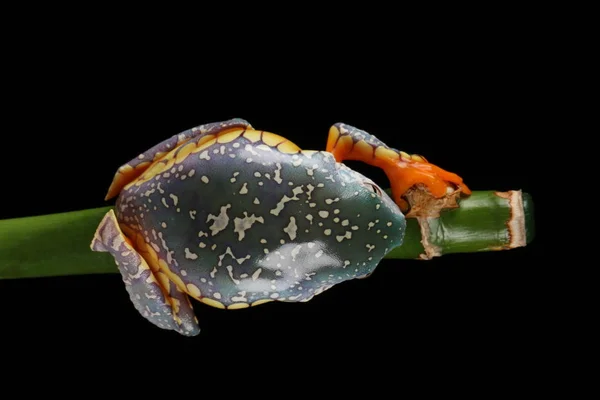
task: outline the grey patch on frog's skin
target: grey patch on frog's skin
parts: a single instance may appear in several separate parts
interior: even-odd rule
[[[126,190],[119,198],[117,205],[121,220],[125,217],[133,221],[138,208],[148,202],[161,204],[161,197],[177,196],[180,210],[195,210],[193,220],[187,212],[177,213],[174,207],[153,210],[145,207],[144,218],[138,218],[131,228],[140,231],[156,229],[171,254],[167,254],[159,240],[157,256],[165,260],[169,257],[178,262],[169,265],[170,269],[182,279],[183,283],[195,285],[203,295],[215,297],[218,292],[219,302],[227,306],[243,298],[250,304],[261,300],[306,301],[341,282],[371,273],[385,255],[384,249],[396,247],[402,242],[404,218],[390,197],[372,197],[372,188],[364,184],[368,179],[335,160],[329,152],[286,154],[276,151],[269,152],[255,149],[261,141],[253,143],[243,136],[225,145],[222,155],[220,142],[205,149],[211,157],[211,161],[199,160],[197,153],[183,160],[182,174],[191,169],[197,171],[184,181],[175,180],[168,184],[162,176]],[[142,199],[136,193],[149,191],[155,181],[165,182],[161,187],[166,194],[150,193]],[[245,256],[241,264],[233,259],[218,260],[227,250],[238,257]],[[377,220],[382,233],[376,235],[367,228]],[[194,260],[186,259],[186,249],[199,257]],[[342,221],[348,221],[345,227],[333,221],[334,215]],[[319,165],[309,176],[305,167]],[[393,227],[386,226],[388,217],[394,221]],[[255,161],[250,168],[246,162],[249,157]],[[243,183],[247,183],[244,194],[239,194]],[[160,227],[161,221],[168,221],[167,228]],[[369,253],[366,244],[375,246]],[[233,159],[227,155],[232,152],[237,156]],[[182,269],[187,272],[186,277],[179,273]],[[341,236],[345,239],[340,242],[336,238]],[[156,240],[149,236],[151,244]],[[255,221],[250,223],[253,214]]]

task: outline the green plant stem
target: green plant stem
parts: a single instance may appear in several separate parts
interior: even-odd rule
[[[90,251],[90,244],[99,223],[105,214],[112,207],[104,207],[78,211],[12,219],[0,220],[0,279],[41,277],[75,275],[102,273],[118,273],[114,260],[104,254]]]
[[[443,211],[438,218],[413,218],[407,219],[407,230],[404,243],[387,254],[385,258],[400,259],[429,259],[446,254],[506,250],[525,246],[533,240],[535,234],[533,208],[533,203],[530,195],[519,191],[500,192],[488,191],[476,191],[469,197],[460,201],[460,207],[455,209]]]
[[[9,279],[111,273],[119,272],[109,254],[90,251],[90,244],[99,223],[111,206],[78,211],[4,220],[0,220],[0,279]],[[425,259],[444,254],[477,252],[512,248],[509,222],[519,204],[511,204],[510,200],[491,191],[478,191],[460,202],[460,208],[442,212],[440,218],[408,219],[406,236],[403,245],[391,251],[385,258],[400,259]],[[531,199],[527,194],[523,194],[522,209],[523,223],[513,225],[524,227],[526,240],[518,245],[524,245],[533,239],[533,209]]]

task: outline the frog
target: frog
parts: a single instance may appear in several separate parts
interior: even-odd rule
[[[423,157],[402,152],[387,146],[373,135],[344,123],[332,124],[325,150],[304,150],[291,141],[275,133],[255,129],[244,119],[234,118],[229,120],[204,124],[169,137],[118,168],[104,200],[116,199],[115,206],[106,213],[96,229],[90,246],[92,251],[109,253],[114,259],[131,301],[141,316],[158,327],[187,336],[197,336],[201,330],[194,308],[198,303],[225,310],[240,310],[272,302],[307,302],[341,283],[370,276],[386,254],[403,243],[406,225],[402,195],[411,184],[420,183],[428,185],[433,193],[440,194],[450,185],[462,185],[461,177],[431,168]],[[346,165],[348,159],[361,160],[383,168],[392,180],[392,197],[372,180]]]

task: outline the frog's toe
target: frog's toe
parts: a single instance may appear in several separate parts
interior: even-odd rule
[[[182,292],[161,272],[152,270],[145,259],[137,252],[132,243],[123,233],[120,228],[113,210],[110,210],[105,216],[98,227],[91,245],[92,250],[100,252],[109,252],[114,258],[123,279],[132,302],[141,315],[160,328],[174,330],[181,334],[188,336],[196,336],[200,331],[198,323],[187,295]]]

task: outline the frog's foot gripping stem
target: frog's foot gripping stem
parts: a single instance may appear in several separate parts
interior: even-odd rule
[[[195,336],[201,332],[191,304],[187,295],[169,281],[168,277],[155,266],[148,263],[134,248],[134,243],[125,236],[119,226],[114,211],[110,210],[104,217],[99,226],[91,244],[92,250],[100,252],[109,252],[114,258],[135,308],[147,319],[154,324],[164,329],[170,329],[187,336]]]
[[[456,175],[428,162],[423,156],[413,155],[391,148],[371,134],[351,126],[341,123],[337,123],[330,128],[326,150],[332,153],[338,162],[345,160],[357,160],[383,169],[390,181],[393,199],[404,213],[410,209],[406,196],[410,189],[423,187],[427,189],[428,194],[436,199],[441,199],[451,194],[471,195],[471,191],[463,182],[462,178]]]

